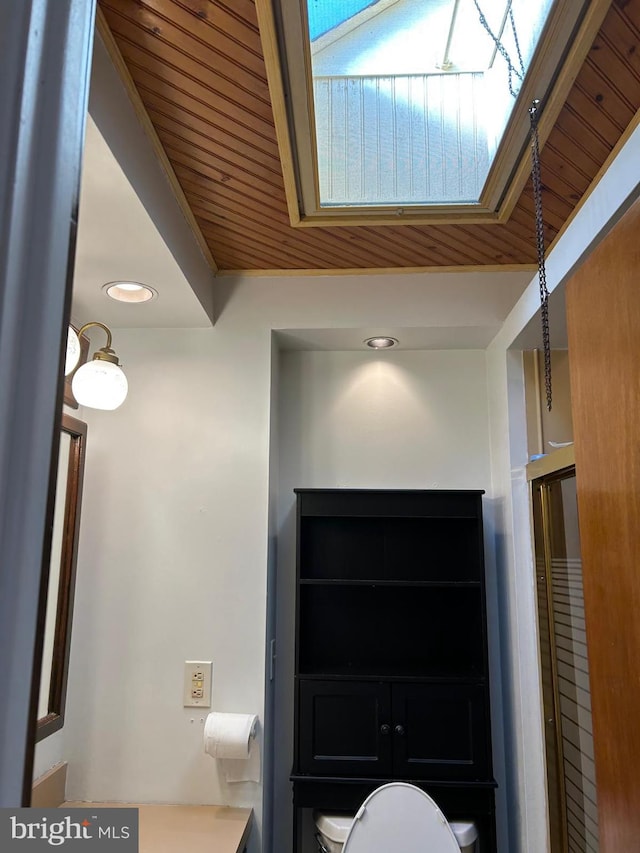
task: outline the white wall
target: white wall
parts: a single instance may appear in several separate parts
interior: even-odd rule
[[[177,203],[166,173],[158,160],[150,140],[141,126],[122,79],[112,63],[101,37],[97,32],[94,44],[89,102],[89,112],[100,133],[153,222],[151,230],[136,222],[142,240],[154,239],[149,231],[157,230],[201,305],[207,317],[213,320],[216,312],[213,300],[213,271],[205,258],[183,213]],[[81,244],[80,273],[91,280],[97,275],[95,262],[106,264],[104,257],[105,245],[101,242],[98,228],[97,245],[90,246],[85,242]],[[154,284],[150,271],[154,263],[138,264],[124,253],[121,276],[137,276],[140,268],[145,270],[143,281]],[[81,223],[80,233],[84,241],[84,230],[92,233],[97,223]],[[170,280],[175,274],[170,262],[159,280]],[[198,326],[209,325],[198,311]],[[128,223],[134,211],[128,210],[123,217]],[[115,232],[110,228],[107,237],[107,245]],[[181,289],[182,281],[176,276],[176,288]],[[165,253],[156,247],[155,252],[159,256]],[[96,197],[92,187],[89,193],[92,199]],[[116,180],[119,185],[121,177],[118,172]],[[107,205],[105,213],[111,213]],[[81,216],[87,212],[81,208]],[[113,194],[114,186],[107,195]],[[169,325],[178,325],[174,320]],[[140,251],[144,251],[142,242]]]
[[[85,412],[89,427],[64,751],[69,763],[67,796],[80,799],[245,804],[253,806],[258,819],[250,850],[260,849],[261,785],[227,785],[201,747],[200,716],[182,708],[182,663],[186,658],[214,660],[214,710],[263,712],[269,506],[272,329],[347,328],[362,342],[361,322],[377,329],[429,326],[489,327],[500,321],[522,288],[522,274],[500,274],[388,276],[222,280],[220,290],[221,314],[213,330],[114,330],[114,343],[129,378],[130,396],[116,413]],[[383,406],[382,388],[401,406],[407,423],[389,409],[382,432],[370,432],[371,450],[389,446],[391,428],[403,430],[403,482],[423,482],[425,476],[407,442],[423,441],[422,422],[429,429],[429,481],[463,485],[462,462],[454,483],[449,458],[454,424],[459,431],[462,458],[474,460],[474,485],[488,480],[487,442],[467,436],[465,415],[472,400],[482,401],[484,382],[472,383],[464,377],[468,368],[477,379],[482,356],[477,353],[393,353],[398,373],[354,390],[350,418],[365,399],[370,413]],[[381,478],[398,478],[398,468],[386,456],[377,462]],[[350,451],[339,443],[334,449],[336,464],[344,465]],[[444,407],[450,421],[447,429],[428,409]],[[456,363],[459,388],[448,403]],[[365,479],[367,462],[361,454],[359,478]],[[448,364],[448,383],[435,367]],[[420,365],[433,364],[433,373],[425,378]],[[326,460],[328,445],[319,444],[317,451]]]
[[[290,848],[292,811],[290,776],[293,754],[293,672],[295,569],[295,487],[484,489],[490,486],[490,465],[485,357],[484,351],[391,351],[387,352],[285,352],[280,358],[279,439],[277,645],[275,741],[278,746],[275,768],[275,819],[273,851],[279,853]],[[501,713],[498,700],[494,711]]]
[[[260,340],[235,339],[223,330],[118,331],[117,342],[130,382],[129,398],[118,413],[88,413],[87,456],[67,713],[68,796],[74,799],[250,805],[260,813],[261,788],[251,782],[229,787],[218,772],[216,762],[202,753],[202,711],[182,708],[182,663],[188,659],[213,659],[213,709],[262,714],[267,533],[266,528],[269,395],[269,360],[257,354],[269,347],[268,333]]]
[[[33,771],[32,778],[35,781],[46,772],[65,760],[64,753],[64,730],[62,729],[36,744],[35,750]]]
[[[289,484],[308,487],[484,488],[489,479],[488,424],[483,351],[404,351],[383,352],[293,352],[281,354],[280,465],[280,498],[287,509],[293,505],[293,496],[287,489]]]

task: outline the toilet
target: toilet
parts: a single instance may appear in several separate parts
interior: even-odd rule
[[[448,822],[434,801],[425,792],[413,785],[402,782],[394,782],[379,787],[368,796],[354,817],[316,812],[314,818],[317,830],[318,850],[322,853],[420,853],[474,853],[478,834],[476,826],[471,822]]]

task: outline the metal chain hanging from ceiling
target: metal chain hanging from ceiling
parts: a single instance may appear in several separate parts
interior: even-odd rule
[[[536,245],[540,296],[546,403],[549,412],[552,407],[551,356],[548,299],[549,295],[546,280],[544,227],[538,127],[540,101],[534,100],[529,110],[530,120],[530,136],[532,167],[532,180],[535,208]],[[473,1],[478,13],[480,22],[494,43],[497,50],[505,60],[508,70],[508,82],[510,94],[516,99],[518,93],[515,89],[513,83],[514,76],[522,83],[525,73],[513,12],[510,0],[500,36],[495,35],[482,11],[478,0]],[[515,67],[507,50],[501,40],[507,15],[510,22],[520,69]]]
[[[542,189],[538,129],[539,110],[540,104],[539,100],[534,100],[529,110],[531,132],[532,181],[535,207],[536,229],[536,242],[538,266],[544,363],[545,387],[547,410],[552,411],[551,358],[548,301],[549,296],[546,280],[544,226],[542,199]]]
[[[521,84],[523,82],[525,72],[512,8],[510,3],[505,19],[503,23],[500,36],[496,36],[489,24],[479,4],[478,0],[474,0],[474,4],[478,13],[480,23],[494,43],[497,51],[499,52],[506,62],[508,71],[508,83],[510,94],[515,98],[519,91],[514,88],[513,81],[514,75]],[[519,63],[519,69],[514,66],[508,53],[501,40],[501,35],[504,30],[504,24],[506,21],[506,17],[508,17],[511,27]]]

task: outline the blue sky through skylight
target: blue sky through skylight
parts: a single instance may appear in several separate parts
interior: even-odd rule
[[[360,12],[366,8],[375,4],[379,0],[307,0],[307,4],[310,39],[312,41]]]

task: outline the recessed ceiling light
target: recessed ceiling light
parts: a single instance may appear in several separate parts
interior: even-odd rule
[[[376,336],[365,340],[364,342],[368,347],[376,349],[385,349],[395,347],[399,342],[398,340],[392,337],[382,336]]]
[[[107,296],[117,301],[128,303],[142,303],[150,301],[157,298],[158,294],[156,290],[149,286],[135,282],[121,281],[114,281],[102,286]]]

